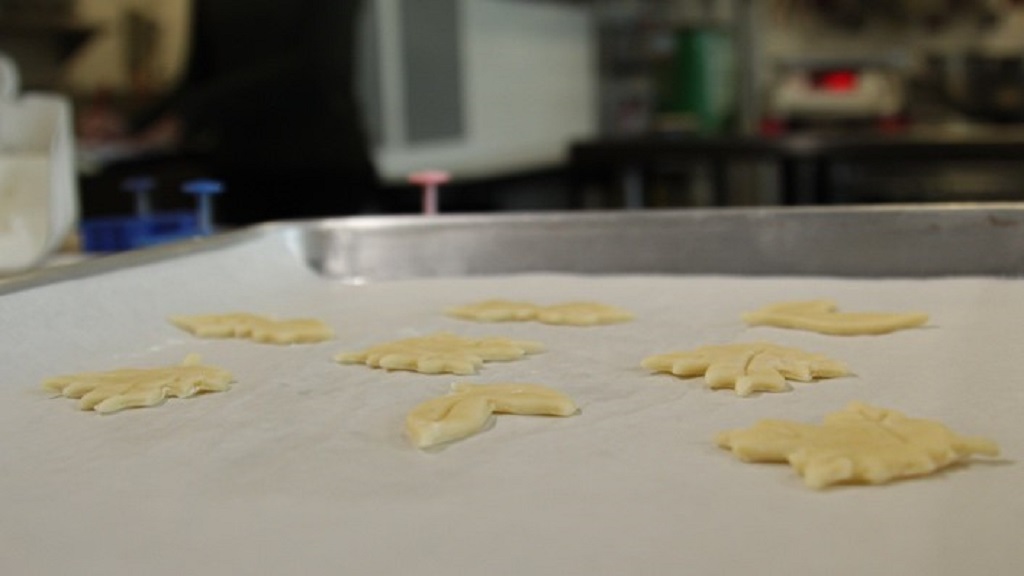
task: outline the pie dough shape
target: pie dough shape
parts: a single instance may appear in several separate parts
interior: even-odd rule
[[[411,442],[418,448],[426,448],[468,437],[484,429],[492,419],[492,414],[502,414],[568,416],[575,414],[578,410],[572,399],[560,392],[541,385],[520,383],[485,384],[453,383],[449,395],[425,401],[409,412],[406,419],[406,433]]]
[[[890,333],[899,330],[920,326],[928,322],[929,315],[921,313],[837,312],[837,303],[829,300],[815,300],[773,304],[752,312],[744,313],[741,318],[750,326],[763,325],[812,331],[832,335],[873,335]]]
[[[535,320],[540,307],[533,303],[494,299],[448,309],[447,313],[456,318],[486,322],[523,321]]]
[[[85,373],[60,376],[46,380],[42,385],[45,390],[69,398],[79,399],[78,407],[83,410],[91,410],[101,413],[110,413],[129,408],[155,406],[168,397],[184,398],[205,392],[220,392],[228,389],[233,377],[229,372],[220,368],[202,364],[199,355],[189,354],[181,365],[176,366],[144,369],[140,368],[130,368],[101,372]]]
[[[594,302],[571,302],[548,306],[542,306],[526,302],[502,300],[487,300],[476,303],[447,309],[447,313],[453,317],[484,322],[527,321],[535,320],[546,324],[557,325],[588,326],[623,322],[633,320],[633,315],[627,311],[613,306]]]
[[[899,478],[926,475],[976,454],[997,457],[1000,449],[993,441],[984,438],[959,436],[940,422],[908,417],[897,411],[874,407],[855,401],[843,410],[826,415],[821,426],[780,420],[762,420],[750,428],[721,432],[716,439],[717,444],[745,462],[788,462],[803,478],[807,486],[817,489],[840,483],[882,484]]]
[[[277,320],[249,313],[231,313],[216,315],[174,316],[168,319],[173,324],[199,337],[206,338],[246,338],[257,342],[279,344],[308,343],[320,342],[331,339],[334,335],[332,328],[317,319],[305,318]]]
[[[633,315],[627,311],[613,306],[592,302],[572,302],[540,308],[536,319],[544,324],[559,325],[586,326],[616,323],[629,321],[633,319]]]
[[[507,361],[519,359],[527,354],[539,352],[544,348],[537,342],[494,337],[476,339],[466,338],[447,332],[440,332],[431,335],[400,340],[376,345],[360,352],[340,353],[334,359],[343,364],[364,364],[373,368],[382,368],[388,370],[406,370],[429,374],[450,373],[463,375],[474,374],[486,361]]]
[[[816,378],[831,378],[850,374],[846,366],[823,355],[763,342],[703,346],[694,350],[651,356],[642,361],[643,367],[656,372],[664,372],[683,377],[702,376],[710,389],[732,388],[739,396],[747,396],[757,391],[774,392],[789,391],[787,380],[809,382]]]

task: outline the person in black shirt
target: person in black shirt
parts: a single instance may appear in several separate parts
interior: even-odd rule
[[[176,87],[154,107],[135,121],[135,131],[151,142],[173,143],[199,155],[214,176],[225,181],[226,193],[217,198],[217,218],[220,223],[244,224],[281,219],[325,217],[362,212],[379,185],[354,88],[354,71],[356,24],[361,2],[354,0],[193,0],[190,52],[185,71]]]

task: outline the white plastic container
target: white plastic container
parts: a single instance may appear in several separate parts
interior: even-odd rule
[[[75,170],[71,103],[65,96],[51,93],[36,93],[20,94],[18,69],[10,58],[0,53],[0,275],[22,272],[39,265],[58,248],[71,231],[78,218],[78,197]]]

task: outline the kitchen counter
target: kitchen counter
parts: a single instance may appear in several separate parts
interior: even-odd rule
[[[570,167],[577,187],[600,181],[618,180],[622,186],[625,206],[642,207],[647,185],[663,168],[688,164],[704,165],[710,167],[712,184],[712,205],[730,205],[729,182],[730,171],[737,162],[755,160],[771,163],[778,169],[783,204],[817,204],[847,201],[836,189],[834,172],[837,166],[902,163],[965,162],[1011,162],[1024,158],[1024,129],[1016,127],[999,129],[956,124],[937,126],[924,126],[894,133],[808,133],[772,136],[731,136],[651,135],[578,141],[571,146]]]

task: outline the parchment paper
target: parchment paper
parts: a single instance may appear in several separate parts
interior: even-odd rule
[[[1024,448],[1023,282],[1013,279],[852,280],[788,278],[526,275],[349,285],[317,277],[282,242],[270,237],[247,245],[1,297],[3,381],[0,385],[0,574],[736,574],[1024,574],[1024,473],[1018,461]],[[711,442],[716,432],[771,417],[813,421],[855,399],[942,421],[962,434],[991,437],[1001,445],[1004,457],[955,467],[935,476],[883,486],[810,491],[787,465],[743,464]],[[827,354],[850,364],[856,376],[795,386],[793,392],[745,397],[704,388],[701,381],[649,374],[638,365],[645,356],[708,344],[762,339]],[[436,452],[417,451],[402,436],[404,414],[418,402],[444,393],[456,378],[472,382],[522,381],[546,384],[572,395],[583,411],[572,418],[501,417],[485,432]],[[191,351],[236,374],[232,390],[106,416],[76,410],[73,400],[49,398],[38,386],[45,377],[72,372],[175,364]],[[487,364],[477,376],[422,375],[335,364],[333,353],[439,330],[540,340],[547,351],[520,361]],[[837,337],[742,325],[740,313],[774,301],[832,297],[846,310],[923,311],[932,315],[928,327],[877,337]],[[166,316],[227,311],[319,317],[337,328],[336,340],[315,345],[280,347],[233,340],[198,340],[166,323]],[[494,297],[549,303],[590,299],[631,309],[636,322],[593,328],[554,327],[535,323],[478,324],[444,317],[443,308]]]

